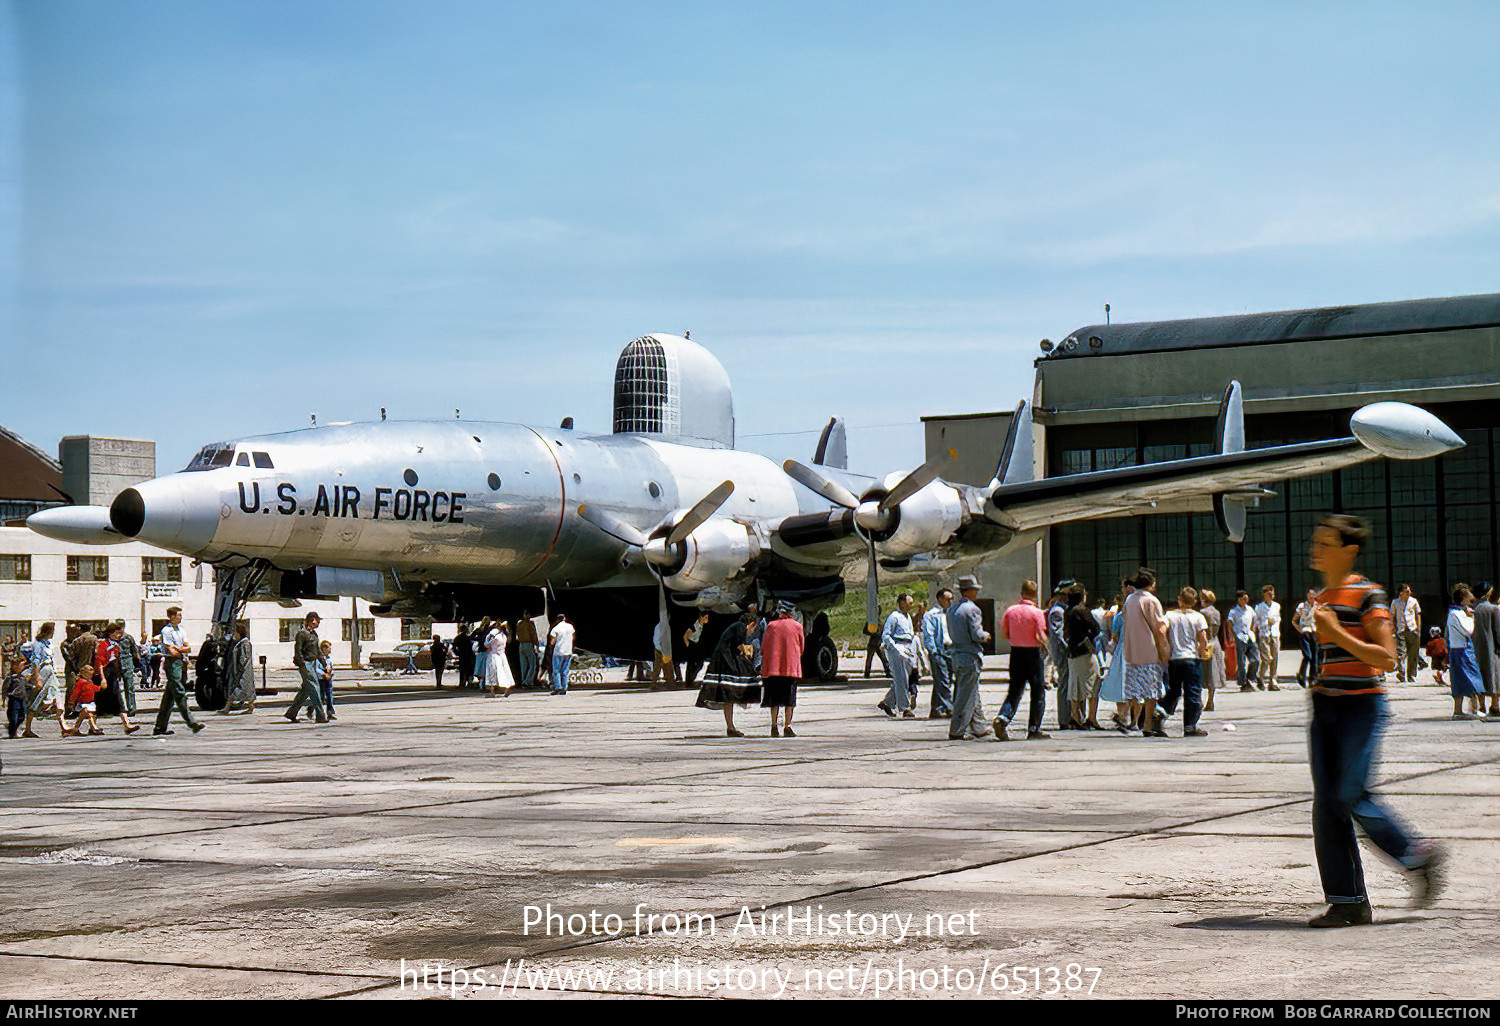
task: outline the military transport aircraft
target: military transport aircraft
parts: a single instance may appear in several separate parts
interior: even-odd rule
[[[867,619],[874,621],[876,575],[951,572],[1034,539],[1049,525],[1076,520],[1212,507],[1233,541],[1243,537],[1246,505],[1265,492],[1263,483],[1319,473],[1376,458],[1426,459],[1464,444],[1444,423],[1422,409],[1390,401],[1363,407],[1351,419],[1352,437],[1246,450],[1239,385],[1231,383],[1222,402],[1214,455],[1070,476],[1036,479],[1029,406],[1019,405],[989,485],[952,484],[941,479],[952,452],[913,470],[872,478],[847,471],[842,422],[829,421],[812,462],[783,464],[734,448],[734,418],[728,375],[707,349],[683,337],[653,333],[627,344],[617,362],[612,435],[475,421],[381,422],[320,427],[208,444],[183,471],[127,487],[108,506],[66,506],[34,514],[27,525],[50,538],[101,544],[138,538],[216,567],[215,628],[227,633],[251,593],[268,586],[282,598],[360,595],[380,614],[445,619],[530,616],[561,609],[577,624],[579,645],[604,654],[645,659],[656,621],[668,620],[676,637],[699,608],[729,614],[752,598],[789,600],[808,613],[841,602],[846,580],[866,582]],[[832,676],[837,656],[825,638],[813,657],[820,673]]]

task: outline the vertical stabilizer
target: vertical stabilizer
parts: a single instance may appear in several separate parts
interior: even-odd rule
[[[1216,424],[1216,446],[1219,454],[1237,453],[1245,449],[1242,390],[1239,381],[1231,381],[1224,394]],[[1243,542],[1247,523],[1248,499],[1229,497],[1220,492],[1212,498],[1216,520],[1231,543]]]
[[[823,429],[813,459],[814,464],[847,471],[847,445],[845,425],[841,418],[833,417]]]
[[[1235,453],[1245,450],[1245,434],[1243,418],[1243,403],[1241,387],[1239,381],[1231,381],[1225,392],[1217,420],[1216,433],[1217,451],[1221,454]]]
[[[1012,417],[994,478],[990,484],[991,489],[1000,485],[1029,482],[1035,479],[1035,461],[1031,406],[1028,401],[1023,400],[1018,405]]]

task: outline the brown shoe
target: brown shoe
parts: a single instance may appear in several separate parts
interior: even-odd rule
[[[39,735],[33,731],[27,730],[22,733],[20,737],[27,738],[40,738],[40,735]]]

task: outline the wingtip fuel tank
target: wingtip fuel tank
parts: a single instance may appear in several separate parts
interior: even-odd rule
[[[1379,402],[1362,407],[1353,414],[1350,423],[1353,434],[1366,447],[1388,458],[1408,460],[1429,458],[1465,446],[1464,441],[1444,422],[1426,410],[1402,402]]]

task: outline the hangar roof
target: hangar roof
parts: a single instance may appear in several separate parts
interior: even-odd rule
[[[1500,327],[1500,294],[1480,295],[1297,310],[1255,314],[1166,321],[1084,326],[1070,333],[1044,360],[1233,346],[1353,338],[1477,328]]]
[[[58,463],[19,436],[0,426],[0,500],[12,500],[57,501],[66,497],[62,490],[61,468]]]

